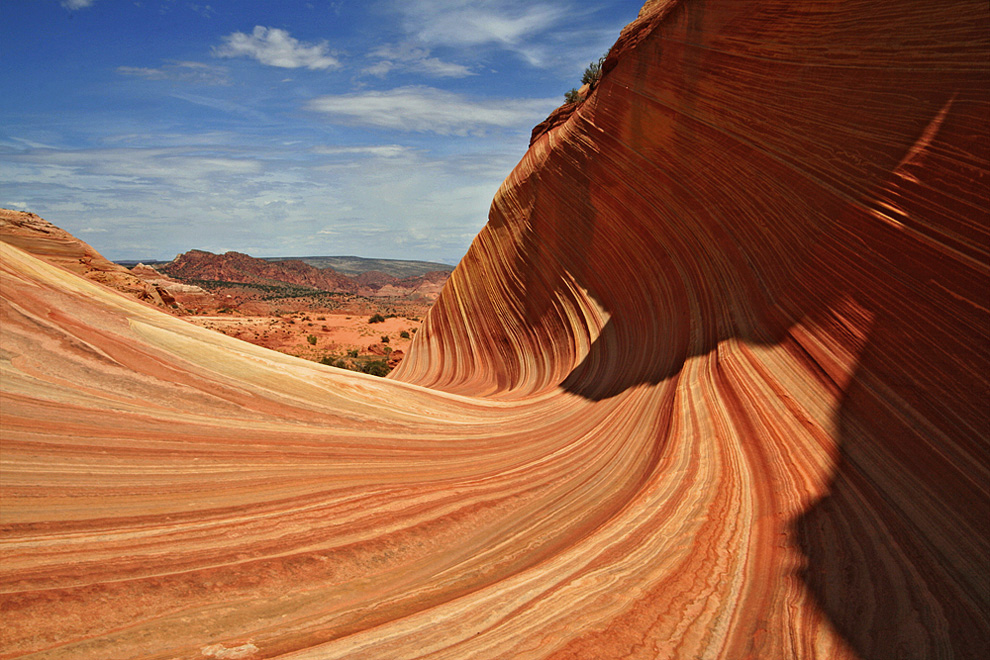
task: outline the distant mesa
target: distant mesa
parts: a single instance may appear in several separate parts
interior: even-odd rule
[[[428,262],[402,261],[348,257],[258,258],[237,252],[217,254],[201,250],[191,250],[177,256],[173,261],[156,265],[157,271],[185,281],[208,281],[268,285],[285,284],[310,288],[323,291],[377,297],[415,298],[430,301],[435,300],[450,274],[451,267]],[[351,276],[338,271],[330,264],[334,262],[344,266],[355,275]],[[392,273],[416,273],[399,277]]]
[[[392,259],[383,259],[352,256],[303,256],[301,257],[260,257],[260,259],[273,262],[300,261],[318,269],[331,268],[337,272],[351,277],[373,271],[381,272],[399,279],[439,272],[453,272],[454,266],[439,262]],[[118,260],[114,263],[130,268],[142,263],[154,266],[170,263],[166,261],[148,259],[143,261],[135,260]],[[201,250],[191,250],[195,252],[204,252]]]
[[[332,268],[338,272],[352,277],[364,273],[374,271],[381,272],[400,279],[438,272],[450,272],[454,270],[454,266],[439,262],[392,259],[381,259],[350,256],[307,256],[305,257],[264,257],[265,260],[274,261],[298,260],[318,268]]]

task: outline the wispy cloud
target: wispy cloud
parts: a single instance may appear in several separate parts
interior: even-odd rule
[[[330,52],[328,43],[324,41],[314,44],[303,42],[291,37],[286,30],[256,26],[251,34],[236,32],[223,37],[224,45],[213,48],[213,55],[220,57],[246,57],[254,59],[266,65],[284,68],[306,68],[316,70],[341,67],[340,61]]]
[[[66,8],[70,10],[74,10],[86,8],[91,6],[96,0],[62,0],[61,5]]]
[[[397,145],[373,145],[369,146],[355,146],[347,147],[319,146],[313,147],[310,151],[315,154],[321,155],[340,156],[367,156],[389,158],[394,158],[411,154],[413,150],[408,147]]]
[[[209,4],[201,5],[193,3],[187,3],[188,8],[193,11],[199,14],[205,18],[209,18],[217,13],[215,9]]]
[[[558,103],[556,99],[492,99],[476,101],[452,92],[424,86],[408,86],[386,91],[372,91],[345,95],[317,97],[306,104],[306,108],[323,114],[339,123],[415,132],[429,132],[445,135],[482,134],[493,128],[504,129],[528,127],[534,119],[541,118]]]
[[[229,73],[226,68],[193,61],[179,61],[156,68],[121,66],[116,69],[119,74],[144,78],[150,80],[164,80],[205,85],[230,85]]]
[[[405,0],[397,5],[407,34],[417,42],[430,46],[457,46],[464,47],[493,46],[517,52],[535,64],[539,63],[538,50],[532,42],[533,38],[555,28],[568,17],[567,3],[536,3],[519,0]]]
[[[227,100],[186,93],[174,93],[169,96],[204,107],[210,108],[221,112],[241,115],[248,118],[260,121],[268,121],[268,117],[264,113],[242,104]]]
[[[370,53],[370,57],[379,58],[378,62],[364,69],[363,73],[383,77],[394,70],[434,77],[460,78],[475,75],[468,66],[444,61],[436,57],[432,57],[429,49],[416,47],[408,44],[398,46],[388,45],[377,48]]]
[[[468,143],[468,153],[435,155],[426,149],[397,144],[318,145],[301,153],[298,149],[250,143],[230,144],[226,134],[205,133],[182,136],[170,134],[147,136],[145,141],[184,146],[88,148],[67,150],[26,148],[0,158],[0,175],[9,206],[31,210],[71,232],[90,235],[94,246],[110,258],[166,258],[194,247],[211,250],[236,249],[258,255],[337,254],[431,259],[456,263],[486,219],[493,193],[520,154],[511,149],[493,149],[486,143]],[[131,136],[122,134],[114,143],[128,143]]]

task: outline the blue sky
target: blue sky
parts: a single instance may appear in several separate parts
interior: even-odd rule
[[[585,65],[602,54],[637,13],[643,1],[407,0],[4,0],[0,6],[0,84],[7,98],[0,106],[0,206],[35,212],[93,245],[111,259],[168,259],[188,249],[235,250],[259,256],[338,254],[458,262],[484,223],[494,191],[526,150],[530,130],[561,102],[564,91],[578,84]]]

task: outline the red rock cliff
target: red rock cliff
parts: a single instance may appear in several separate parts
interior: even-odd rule
[[[587,100],[541,135],[498,192],[489,223],[450,279],[393,381],[302,362],[194,327],[0,243],[0,396],[3,440],[0,521],[0,655],[13,658],[567,658],[980,658],[990,637],[988,345],[987,184],[990,179],[990,11],[984,2],[660,2],[650,2],[611,51],[602,81]]]
[[[563,123],[541,134],[496,195],[489,221],[449,283],[395,377],[445,390],[514,399],[560,388],[589,400],[609,401],[631,419],[621,436],[641,459],[648,491],[662,488],[673,456],[740,461],[689,497],[714,502],[734,491],[752,523],[722,578],[707,556],[709,581],[740,579],[736,626],[723,647],[662,644],[688,629],[702,630],[718,608],[694,619],[642,606],[560,656],[590,658],[609,635],[624,637],[624,648],[677,648],[682,657],[783,657],[812,654],[811,645],[785,648],[808,615],[788,616],[785,604],[802,585],[825,621],[863,658],[975,657],[988,642],[989,586],[978,557],[988,552],[988,279],[988,125],[990,9],[984,2],[728,2],[651,2],[610,52],[601,84]],[[671,575],[658,581],[651,597],[671,608],[685,581]],[[794,474],[794,452],[835,462],[832,470]]]

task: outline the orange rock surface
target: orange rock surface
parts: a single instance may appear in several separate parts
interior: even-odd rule
[[[611,51],[598,88],[561,123],[546,129],[498,191],[488,224],[452,276],[393,378],[383,380],[313,364],[209,332],[0,243],[2,421],[0,658],[452,658],[981,658],[990,637],[990,490],[988,190],[990,179],[990,8],[980,2],[651,1]]]
[[[6,209],[0,209],[0,241],[13,245],[82,276],[158,306],[165,307],[174,302],[174,298],[160,286],[146,282],[133,274],[126,268],[107,260],[91,246],[34,214]]]

